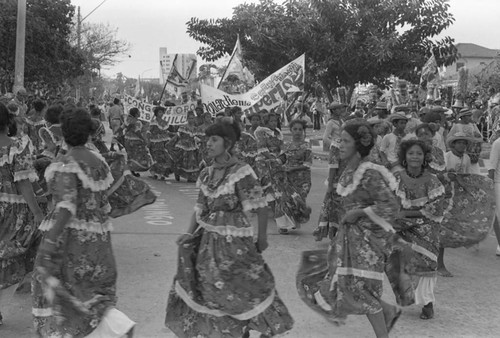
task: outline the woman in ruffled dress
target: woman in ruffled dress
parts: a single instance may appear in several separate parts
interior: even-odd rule
[[[199,138],[200,139],[199,146],[199,154],[201,166],[204,167],[208,166],[212,164],[212,159],[208,156],[207,145],[206,145],[208,138],[205,133],[206,129],[212,125],[213,121],[211,113],[206,112],[202,114],[203,123],[200,125],[198,127],[200,133]]]
[[[167,146],[173,134],[168,130],[169,124],[162,118],[166,111],[164,106],[158,106],[154,108],[154,117],[150,125],[149,134],[149,147],[154,163],[150,170],[150,172],[155,179],[165,180],[172,172],[173,160],[168,150]]]
[[[40,137],[39,130],[45,126],[45,121],[43,117],[43,112],[46,106],[44,101],[38,99],[33,102],[33,108],[28,114],[25,121],[27,125],[27,133],[31,140],[33,144],[35,151],[36,156],[43,151],[43,145],[42,140]]]
[[[39,135],[42,141],[43,149],[42,156],[52,159],[54,159],[57,155],[62,154],[67,150],[62,134],[61,127],[59,122],[59,118],[63,110],[63,106],[59,105],[53,105],[48,108],[45,114],[46,125],[40,128]]]
[[[292,328],[293,321],[287,309],[276,292],[274,278],[261,253],[268,247],[266,230],[267,226],[267,218],[266,201],[254,171],[249,165],[238,161],[231,151],[240,134],[240,130],[234,122],[220,121],[207,129],[209,155],[214,159],[213,165],[204,169],[199,176],[197,185],[201,190],[188,231],[178,239],[179,249],[178,270],[169,297],[165,324],[179,337],[249,337],[249,330],[259,331],[262,337],[269,337],[286,332]],[[257,210],[258,216],[257,243],[254,242],[254,229],[244,213],[250,210]]]
[[[102,111],[97,107],[93,107],[90,112],[94,126],[91,136],[91,140],[97,149],[99,153],[104,154],[108,152],[109,150],[103,139],[105,135],[105,128],[101,120]]]
[[[400,164],[405,169],[397,174],[398,186],[396,193],[401,203],[401,210],[396,221],[396,226],[398,233],[403,241],[397,244],[386,270],[397,300],[400,305],[410,305],[414,303],[423,306],[420,319],[431,319],[434,315],[433,305],[435,301],[434,291],[437,280],[437,259],[439,251],[439,233],[447,202],[445,195],[445,188],[437,176],[428,170],[431,150],[423,141],[416,139],[401,142],[399,156]],[[406,275],[411,276],[415,279],[413,283],[407,278],[402,278]],[[415,288],[412,284],[416,284]]]
[[[148,141],[144,135],[142,122],[139,119],[140,113],[138,109],[134,107],[129,110],[129,114],[126,119],[124,128],[125,132],[124,140],[125,144],[124,144],[128,157],[128,165],[133,175],[138,177],[139,176],[138,172],[143,172],[149,170],[153,163],[153,160],[147,146]]]
[[[37,181],[38,177],[33,167],[34,148],[28,136],[16,136],[16,125],[12,116],[4,104],[0,102],[0,249],[0,310],[7,300],[5,296],[32,270],[39,239],[38,227],[44,216],[42,210],[37,202],[32,183]],[[2,325],[2,316],[0,312],[0,325]]]
[[[415,133],[418,139],[422,141],[429,147],[430,151],[427,156],[428,168],[426,169],[432,173],[440,176],[446,172],[445,154],[441,148],[434,144],[434,136],[436,131],[432,125],[426,123],[422,123],[415,128]]]
[[[174,158],[176,163],[175,176],[177,182],[181,176],[189,182],[195,182],[198,176],[200,171],[199,150],[200,136],[202,136],[200,130],[196,125],[196,118],[193,111],[189,111],[187,114],[187,124],[180,126],[176,136],[171,140],[175,145],[175,154]]]
[[[279,117],[276,113],[269,113],[265,115],[263,120],[264,126],[260,127],[257,127],[254,133],[258,143],[258,154],[256,158],[256,165],[257,173],[267,201],[270,205],[270,209],[274,210],[275,201],[277,197],[275,193],[276,184],[279,184],[278,180],[274,180],[278,177],[273,175],[282,170],[281,163],[278,159],[280,153],[283,145],[283,136],[280,130],[277,128]]]
[[[85,109],[68,109],[61,115],[62,131],[66,142],[70,148],[67,154],[60,156],[46,169],[46,178],[53,196],[54,208],[45,218],[39,228],[44,233],[43,240],[37,255],[32,287],[34,324],[37,334],[42,337],[85,337],[92,333],[98,336],[107,336],[120,337],[131,334],[134,324],[129,318],[115,308],[117,300],[116,293],[117,270],[111,244],[111,225],[108,214],[110,209],[107,197],[107,191],[114,180],[104,159],[97,152],[89,151],[85,145],[89,139],[91,128],[91,118]]]
[[[275,218],[280,234],[288,234],[289,230],[300,228],[301,224],[307,223],[312,209],[305,203],[311,187],[312,150],[309,142],[305,140],[305,136],[306,122],[302,120],[293,120],[289,123],[289,127],[292,134],[292,141],[284,144],[282,152],[279,157],[283,164],[283,173],[279,173],[283,176],[283,183],[278,188],[281,195],[279,202],[276,206]]]
[[[348,314],[367,315],[377,337],[386,337],[400,315],[401,311],[397,307],[382,300],[384,273],[387,257],[392,253],[392,245],[395,238],[395,230],[390,223],[399,208],[395,194],[396,182],[394,176],[385,168],[370,162],[367,158],[375,141],[375,136],[367,123],[363,120],[356,119],[348,122],[343,126],[340,143],[340,158],[347,163],[337,185],[337,193],[344,198],[341,201],[341,219],[338,231],[331,243],[328,253],[317,251],[304,252],[302,264],[297,275],[297,287],[302,300],[313,309],[335,324],[343,324]]]
[[[258,153],[258,142],[255,136],[256,129],[260,126],[261,122],[261,116],[257,113],[255,113],[251,115],[250,114],[249,118],[251,125],[248,131],[242,130],[241,138],[238,144],[239,152],[238,156],[240,160],[250,165],[254,171],[257,171],[256,166],[256,160]],[[243,124],[240,125],[243,127]]]

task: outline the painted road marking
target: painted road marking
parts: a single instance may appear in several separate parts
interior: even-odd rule
[[[158,199],[155,203],[150,205],[143,208],[144,209],[146,222],[147,224],[156,225],[167,225],[165,226],[171,225],[174,218],[171,214],[165,199]]]

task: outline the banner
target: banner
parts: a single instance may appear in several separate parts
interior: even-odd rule
[[[242,108],[246,115],[265,109],[269,110],[279,105],[282,100],[285,99],[287,91],[294,86],[297,87],[303,87],[304,82],[305,64],[305,56],[304,54],[280,69],[261,82],[249,91],[243,94],[232,95],[207,85],[201,84],[201,93],[204,110],[214,115],[218,112],[223,110],[227,107],[238,106]]]
[[[187,111],[194,111],[196,107],[196,103],[192,102],[189,102],[186,104],[175,106],[163,107],[167,110],[163,116],[163,120],[164,120],[171,125],[181,125],[187,123]],[[155,106],[151,104],[144,102],[129,95],[125,94],[123,101],[126,113],[130,108],[134,107],[138,108],[140,112],[140,116],[139,119],[149,122],[153,119],[154,115],[153,111]]]
[[[224,91],[228,93],[237,94],[247,92],[249,89],[254,87],[255,83],[254,75],[244,65],[243,58],[243,54],[240,41],[239,34],[238,34],[236,43],[225,71],[217,87],[219,89]],[[229,76],[233,77],[233,81],[227,81]],[[238,79],[235,82],[234,78]]]

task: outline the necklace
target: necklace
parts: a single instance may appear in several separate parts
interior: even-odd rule
[[[406,169],[406,174],[411,178],[418,178],[422,176],[424,172],[422,169],[417,175],[413,174]]]

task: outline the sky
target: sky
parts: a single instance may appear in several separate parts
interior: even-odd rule
[[[103,4],[85,19],[84,22],[107,23],[111,26],[118,29],[117,37],[127,41],[132,45],[128,54],[112,67],[101,71],[105,75],[113,77],[121,71],[125,76],[135,78],[139,76],[143,78],[159,77],[159,47],[167,47],[169,53],[195,53],[201,45],[186,33],[186,24],[192,16],[203,19],[231,17],[235,6],[244,3],[258,3],[258,0],[105,0]],[[500,11],[500,0],[450,0],[450,12],[455,16],[455,23],[439,36],[450,36],[454,38],[456,43],[473,43],[492,49],[500,49],[500,41],[496,34],[500,29],[500,22],[498,18]],[[104,1],[102,0],[70,0],[73,5],[80,6],[82,19],[86,16]],[[198,66],[204,62],[199,57]]]

